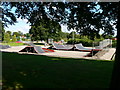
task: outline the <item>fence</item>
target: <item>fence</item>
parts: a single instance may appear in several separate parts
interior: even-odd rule
[[[104,40],[99,42],[99,46],[95,46],[96,49],[103,49],[108,47],[112,47],[112,40],[110,39],[106,39]]]

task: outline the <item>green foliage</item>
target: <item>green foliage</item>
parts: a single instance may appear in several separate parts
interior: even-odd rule
[[[18,42],[20,40],[20,36],[16,37]]]
[[[29,32],[32,36],[31,39],[34,40],[39,41],[37,40],[42,40],[46,41],[51,38],[55,40],[56,41],[61,40],[61,25],[60,27],[59,23],[49,20],[46,22],[45,20],[41,20],[38,22],[33,26],[31,28]]]
[[[81,35],[80,38],[81,39],[88,39],[88,36]]]
[[[22,41],[26,41],[26,39],[24,38],[22,38]]]
[[[32,27],[33,26],[41,20],[43,20],[42,19],[49,23],[49,20],[52,20],[58,23],[66,24],[67,25],[69,30],[72,29],[76,29],[76,31],[84,35],[89,35],[92,40],[96,35],[97,37],[100,30],[100,29],[104,30],[104,34],[107,35],[113,35],[114,28],[113,26],[114,24],[116,28],[117,22],[116,24],[118,13],[118,8],[119,4],[117,2],[115,3],[108,2],[104,3],[98,2],[99,3],[91,2],[90,3],[84,2],[66,2],[68,3],[60,2],[50,2],[46,3],[36,2],[23,2],[19,3],[7,2],[3,2],[2,5],[1,9],[2,8],[4,13],[3,18],[4,23],[5,21],[5,25],[9,23],[12,24],[16,22],[16,17],[24,19],[28,19],[28,23],[29,21]],[[14,6],[15,8],[15,14],[14,14],[11,12],[10,11]],[[100,6],[97,8],[98,4]],[[9,17],[11,19],[8,19]],[[35,8],[32,7],[37,7]],[[112,24],[110,23],[113,22]],[[47,7],[47,11],[46,9]],[[7,16],[8,18],[6,18]]]
[[[11,36],[12,31],[11,33],[11,31],[6,31],[6,33],[7,33]]]
[[[117,43],[117,40],[112,40],[112,47],[116,47]]]
[[[59,32],[61,33],[60,36],[61,34],[61,39],[63,39],[66,43],[68,41],[69,37],[69,33],[63,32]]]
[[[16,42],[17,40],[16,35],[12,36],[12,42]]]
[[[104,37],[106,39],[111,39],[115,37],[112,35],[105,35],[103,32],[102,37]]]
[[[31,26],[40,26],[39,29],[41,29],[40,32],[41,33],[39,37],[39,35],[33,35],[32,39],[37,40],[47,40],[47,38],[55,38],[52,36],[56,33],[53,31],[57,31],[60,29],[56,29],[59,27],[58,23],[61,24],[67,25],[67,27],[70,31],[70,29],[74,29],[79,33],[83,35],[88,35],[89,37],[89,39],[94,40],[95,37],[99,37],[99,33],[100,29],[104,30],[104,35],[113,35],[114,29],[113,24],[116,28],[116,23],[117,19],[118,3],[108,3],[110,2],[105,3],[97,2],[99,3],[92,2],[88,3],[84,2],[85,3],[73,2],[66,2],[68,3],[60,2],[53,3],[49,2],[47,3],[31,2],[27,3],[29,2],[14,3],[10,2],[9,3],[5,2],[7,3],[2,3],[4,13],[3,18],[3,22],[4,20],[5,24],[8,23],[12,24],[13,23],[16,21],[14,14],[13,15],[10,11],[13,7],[16,7],[15,12],[16,17],[20,17],[26,19],[28,19],[28,22],[30,22]],[[58,36],[60,37],[59,33],[58,35],[54,36],[56,37],[58,41],[61,38],[57,38]],[[5,15],[11,19],[11,20],[8,19],[4,17],[4,15]],[[99,4],[100,7],[96,8]],[[114,21],[114,23],[110,24],[110,23]],[[72,38],[70,34],[69,38]],[[37,8],[33,8],[33,6],[35,7]],[[16,36],[18,37],[17,34]],[[11,9],[9,9],[10,7]],[[47,7],[47,11],[46,9]],[[37,31],[36,33],[38,33]],[[52,8],[53,7],[55,8]]]
[[[23,32],[19,31],[18,32],[19,36],[23,36],[24,35]]]
[[[39,27],[33,26],[32,26],[29,32],[30,32],[31,36],[32,34],[31,40],[34,41],[42,40],[46,40],[47,35],[46,31],[48,31],[44,28],[41,27],[43,26],[37,26]]]
[[[30,33],[27,33],[23,35],[26,36],[27,39],[30,39]]]
[[[22,35],[18,32],[13,32],[13,37],[15,34],[17,38],[18,37]]]
[[[93,41],[88,39],[73,39],[75,40],[69,39],[71,40],[68,40],[67,44],[74,44],[72,43],[77,44],[81,43],[85,46],[92,46]]]
[[[85,46],[90,47],[92,47],[94,42],[94,44],[99,44],[97,43],[101,41],[104,39],[98,39],[92,40],[88,39],[85,35],[84,37],[81,38],[83,39],[73,39],[75,40],[72,39],[68,40],[67,44],[74,44],[72,43],[77,44],[81,43]]]
[[[4,35],[5,31],[4,26],[1,20],[0,21],[0,41],[4,41]],[[2,30],[2,31],[1,32],[1,30]]]
[[[29,41],[29,39],[25,38],[21,38],[22,41]]]
[[[74,32],[73,30],[70,34],[69,32],[68,39],[75,37],[73,38],[80,38],[80,35],[76,34],[75,30]]]
[[[4,42],[9,43],[10,41],[10,37],[9,33],[5,33],[4,36]]]

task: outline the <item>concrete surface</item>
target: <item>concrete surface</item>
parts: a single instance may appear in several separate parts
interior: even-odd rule
[[[38,54],[34,53],[26,53],[28,52],[22,53],[20,51],[20,54],[30,54],[41,55],[50,56],[57,57],[72,58],[78,58],[93,59],[106,60],[110,60],[115,52],[117,50],[114,48],[110,48],[110,49],[106,51],[102,51],[98,53],[99,54],[92,57],[83,57],[86,55],[90,53],[91,52],[87,52],[75,51],[69,51],[55,50],[55,52],[43,53]],[[5,49],[1,49],[0,51],[9,52],[18,52],[24,48],[25,47],[27,46],[12,46],[11,48]],[[43,46],[41,46],[44,48],[47,48]]]

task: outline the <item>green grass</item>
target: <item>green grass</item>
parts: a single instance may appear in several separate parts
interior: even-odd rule
[[[3,55],[3,62],[2,60],[3,66],[3,73],[2,71],[3,77],[3,88],[5,89],[20,88],[62,88],[108,88],[109,86],[110,81],[113,67],[113,61],[107,61],[101,60],[103,61],[78,59],[64,58],[59,58],[43,56],[27,55],[20,55],[16,53],[5,53],[5,52],[1,55]]]
[[[14,43],[10,42],[12,43],[2,43],[2,45],[8,45],[13,46],[17,46],[26,45],[23,43]]]

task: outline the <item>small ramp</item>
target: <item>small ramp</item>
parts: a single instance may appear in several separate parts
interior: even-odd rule
[[[26,44],[29,44],[31,46],[28,46],[18,52],[26,52],[37,53],[41,53],[50,52],[54,52],[54,50],[50,50],[50,49],[43,48],[40,46],[35,46],[32,42],[30,42]]]
[[[36,46],[31,42],[27,44],[31,45],[30,46],[34,47],[35,51],[38,53],[44,53],[45,52],[42,48],[41,46]]]
[[[34,46],[35,51],[38,53],[45,53],[45,50],[41,49],[43,48],[39,46]]]
[[[4,49],[11,48],[10,45],[0,45],[0,49]]]
[[[54,43],[52,44],[54,49],[61,50],[72,50],[73,49],[73,45],[72,47],[70,46],[60,45],[56,43]]]
[[[93,58],[103,60],[112,60],[114,53],[115,55],[116,49],[114,48],[110,48],[106,50],[105,49],[99,52],[95,55],[94,54]]]
[[[81,51],[86,51],[90,52],[94,49],[86,48],[80,43],[81,44],[75,44],[75,49]]]

